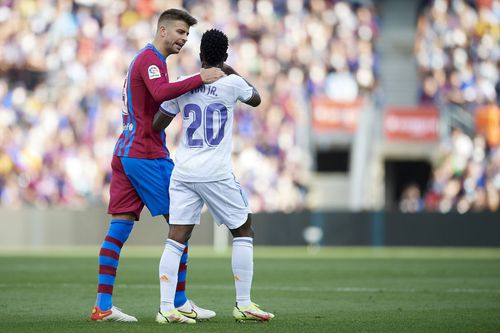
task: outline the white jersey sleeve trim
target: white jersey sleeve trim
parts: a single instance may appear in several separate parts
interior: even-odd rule
[[[160,105],[160,112],[161,112],[166,115],[172,117],[172,118],[176,116],[176,113],[172,113],[163,108],[163,104],[161,107]]]
[[[179,106],[176,99],[171,100],[165,101],[160,105],[160,111],[163,113],[172,117],[175,117],[176,114],[180,112],[179,107]]]

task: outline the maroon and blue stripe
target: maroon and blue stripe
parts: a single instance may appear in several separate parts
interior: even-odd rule
[[[127,105],[128,115],[124,115],[123,123],[128,125],[131,121],[133,125],[132,131],[128,130],[123,132],[115,147],[115,153],[118,156],[128,156],[128,153],[133,141],[133,137],[135,133],[136,129],[136,120],[134,115],[130,80],[133,67],[137,59],[144,51],[148,49],[148,45],[138,52],[131,63],[127,75],[127,88],[126,86],[127,93]],[[118,148],[118,152],[116,152],[117,146]]]
[[[178,281],[177,283],[174,304],[175,307],[179,307],[185,304],[188,300],[185,292],[186,284],[187,271],[188,255],[188,242],[186,242],[185,246],[180,262],[178,274]]]
[[[133,227],[134,221],[112,219],[108,231],[99,253],[99,262],[98,285],[96,304],[102,311],[106,311],[112,307],[112,297],[117,268],[119,263],[121,249],[128,238]]]

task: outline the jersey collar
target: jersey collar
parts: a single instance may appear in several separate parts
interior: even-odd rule
[[[147,46],[152,48],[155,52],[160,58],[164,62],[166,61],[166,57],[164,57],[152,43],[148,43]]]

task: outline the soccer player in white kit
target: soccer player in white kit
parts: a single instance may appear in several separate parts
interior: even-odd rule
[[[200,49],[200,56],[203,68],[219,67],[228,75],[212,84],[203,85],[175,99],[163,103],[153,122],[153,129],[163,131],[178,113],[182,113],[183,121],[181,142],[176,152],[176,160],[170,183],[170,227],[169,234],[159,266],[161,301],[156,320],[161,323],[174,322],[195,323],[195,320],[184,316],[175,309],[174,301],[179,263],[185,244],[188,240],[195,225],[200,223],[200,215],[203,204],[206,204],[216,223],[227,225],[233,236],[232,268],[234,276],[236,292],[236,305],[233,310],[233,317],[239,321],[251,320],[267,321],[273,318],[273,314],[260,309],[258,305],[251,301],[250,294],[253,271],[253,239],[254,233],[251,227],[250,208],[240,185],[232,172],[231,156],[232,146],[232,130],[234,106],[238,100],[255,107],[260,104],[261,99],[256,89],[240,76],[229,66],[223,63],[227,60],[228,37],[220,31],[213,29],[205,32],[202,37]]]

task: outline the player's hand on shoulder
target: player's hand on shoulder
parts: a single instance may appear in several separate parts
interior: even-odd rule
[[[219,68],[213,67],[204,69],[206,68],[201,69],[200,73],[203,83],[212,83],[225,76],[226,76],[223,71]]]

